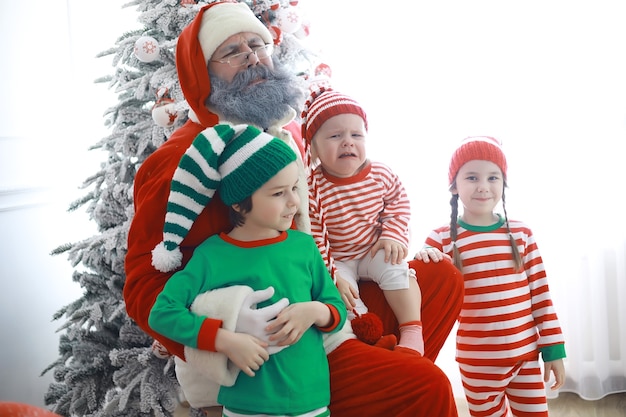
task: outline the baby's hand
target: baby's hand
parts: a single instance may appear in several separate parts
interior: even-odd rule
[[[401,264],[405,259],[408,255],[408,248],[398,242],[388,239],[379,239],[374,245],[370,251],[371,256],[374,257],[377,251],[382,249],[385,253],[384,261],[388,263],[395,264]]]
[[[352,311],[356,307],[356,303],[355,299],[359,298],[358,292],[352,287],[348,281],[340,277],[338,273],[336,273],[336,285],[340,293],[342,299],[348,311]]]
[[[441,252],[439,249],[431,247],[426,247],[421,250],[415,254],[414,259],[423,261],[425,263],[429,263],[431,259],[435,263],[445,259],[451,260],[450,256]]]

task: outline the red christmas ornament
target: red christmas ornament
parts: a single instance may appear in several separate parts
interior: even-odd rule
[[[329,78],[331,78],[332,74],[332,70],[331,70],[330,66],[324,63],[319,63],[321,64],[317,65],[314,71],[315,76],[325,76]]]
[[[273,38],[274,44],[276,46],[280,45],[282,41],[282,33],[281,29],[276,26],[271,26],[268,28]]]

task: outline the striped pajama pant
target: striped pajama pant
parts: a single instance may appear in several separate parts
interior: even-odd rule
[[[459,363],[459,367],[469,409],[471,415],[475,417],[505,417],[509,416],[524,417],[531,417],[548,416],[547,400],[541,367],[538,360],[533,360],[519,363],[510,367],[476,366]]]

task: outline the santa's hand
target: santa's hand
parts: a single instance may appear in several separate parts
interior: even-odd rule
[[[276,342],[270,342],[269,337],[271,334],[267,333],[265,329],[270,321],[274,319],[289,303],[288,298],[283,298],[275,303],[259,309],[256,308],[256,305],[271,298],[274,294],[274,288],[271,286],[264,290],[257,290],[247,296],[243,302],[238,317],[236,325],[235,332],[252,335],[269,344],[268,350],[269,354],[275,354],[287,346],[278,346],[272,345]]]

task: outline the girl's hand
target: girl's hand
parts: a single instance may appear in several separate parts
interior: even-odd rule
[[[297,343],[305,332],[313,325],[317,325],[321,327],[327,326],[332,318],[330,310],[325,304],[317,301],[293,303],[280,312],[276,319],[269,324],[266,329],[268,333],[272,333],[269,339],[271,343],[275,342],[279,346],[291,345]]]
[[[408,248],[398,242],[388,239],[379,239],[373,246],[370,252],[370,256],[374,257],[377,251],[382,249],[385,253],[384,261],[388,263],[395,264],[401,264],[405,260],[408,255]]]
[[[555,379],[555,383],[549,388],[552,390],[556,390],[563,386],[565,379],[565,371],[564,364],[562,359],[546,362],[544,364],[544,382],[548,382],[550,378],[550,374],[552,373]]]
[[[215,345],[216,351],[226,354],[229,359],[240,369],[246,374],[251,377],[255,377],[255,372],[269,359],[268,344],[260,340],[253,336],[243,333],[237,333],[219,328],[215,340]]]
[[[425,263],[429,263],[431,260],[436,263],[444,259],[452,260],[450,256],[441,252],[438,248],[429,247],[428,248],[424,248],[415,254],[414,259],[423,261]]]

